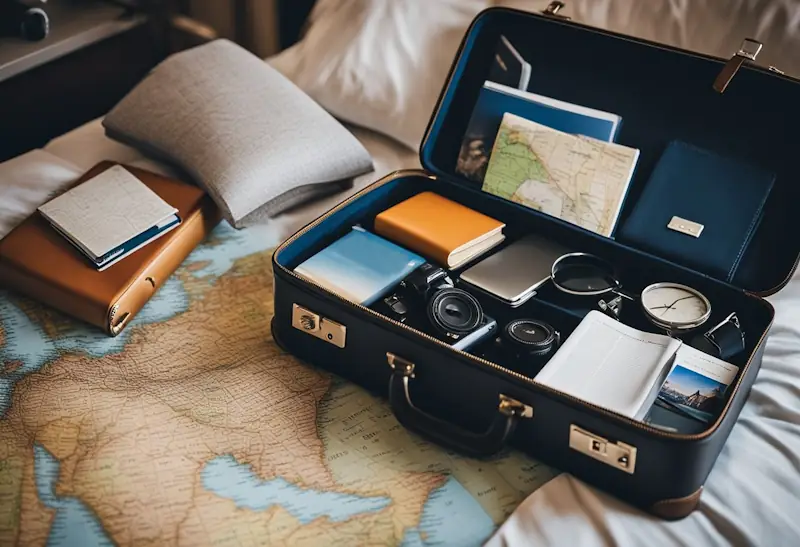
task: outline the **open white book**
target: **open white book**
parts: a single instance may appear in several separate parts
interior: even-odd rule
[[[535,381],[593,404],[635,419],[643,419],[656,399],[663,384],[675,365],[694,370],[725,385],[730,384],[738,371],[737,367],[693,348],[671,337],[643,332],[625,325],[598,311],[591,311],[584,319],[535,378]]]

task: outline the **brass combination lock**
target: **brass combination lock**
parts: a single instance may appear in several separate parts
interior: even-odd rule
[[[344,348],[346,340],[346,327],[336,322],[321,316],[311,311],[293,303],[292,325],[299,330],[303,331],[340,348]]]
[[[637,451],[635,447],[621,442],[613,442],[592,433],[573,424],[570,428],[570,448],[582,453],[615,468],[630,474],[634,474],[635,468]]]

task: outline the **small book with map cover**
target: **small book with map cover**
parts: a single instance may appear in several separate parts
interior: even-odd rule
[[[507,112],[503,118],[492,149],[482,187],[483,191],[501,197],[607,237],[612,237],[639,158],[639,150],[611,142],[602,141],[591,137],[566,133]]]

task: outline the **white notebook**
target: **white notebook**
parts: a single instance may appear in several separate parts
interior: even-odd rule
[[[729,384],[738,368],[684,344],[681,340],[662,335],[647,333],[627,326],[598,311],[591,311],[537,375],[535,381],[585,401],[635,419],[641,419],[645,417],[676,362],[684,366],[701,367],[716,371],[708,376],[725,376]]]
[[[59,231],[95,261],[146,231],[164,224],[179,212],[122,166],[117,165],[67,191],[39,208],[40,213]]]

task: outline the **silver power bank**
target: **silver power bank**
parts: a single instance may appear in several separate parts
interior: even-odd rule
[[[564,254],[572,251],[540,236],[529,235],[511,244],[471,267],[461,274],[460,279],[469,284],[502,300],[513,307],[520,305],[533,296],[538,288],[550,279],[553,263]]]

